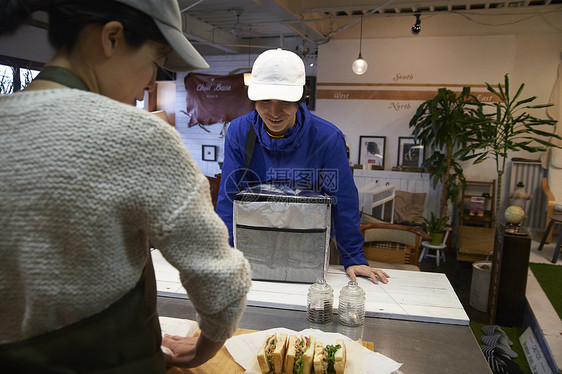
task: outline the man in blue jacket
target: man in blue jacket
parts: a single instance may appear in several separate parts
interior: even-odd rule
[[[283,181],[295,189],[310,188],[327,193],[332,199],[332,234],[336,235],[337,247],[350,280],[356,280],[356,276],[368,277],[376,284],[379,280],[386,284],[389,276],[381,270],[370,268],[362,250],[363,237],[359,229],[360,220],[357,191],[348,162],[344,137],[341,131],[334,125],[310,113],[302,101],[305,82],[305,70],[303,61],[295,53],[280,49],[273,49],[264,52],[257,58],[253,66],[251,79],[248,89],[248,97],[255,102],[255,110],[232,121],[226,134],[225,151],[220,188],[216,210],[229,229],[231,245],[233,241],[233,201],[241,183]],[[246,154],[248,138],[254,147],[249,159]],[[246,169],[247,158],[251,162]]]

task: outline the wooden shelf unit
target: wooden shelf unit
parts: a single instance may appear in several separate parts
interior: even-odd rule
[[[462,191],[460,223],[462,225],[476,226],[493,227],[495,219],[495,207],[496,181],[494,180],[490,182],[478,181],[466,181],[466,184]],[[482,202],[482,209],[473,209],[475,203],[473,198],[479,198]],[[483,195],[487,193],[487,197]]]

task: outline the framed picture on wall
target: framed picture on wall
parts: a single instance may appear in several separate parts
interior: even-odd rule
[[[202,160],[207,161],[216,161],[217,159],[217,146],[211,145],[202,145]]]
[[[366,165],[373,169],[384,169],[385,148],[386,144],[386,136],[360,136],[359,153],[359,164]]]
[[[398,144],[398,167],[401,168],[422,169],[424,158],[425,157],[424,146],[417,142],[414,137],[399,137]]]

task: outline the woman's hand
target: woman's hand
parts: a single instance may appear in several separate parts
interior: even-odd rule
[[[173,336],[165,334],[162,339],[162,345],[170,350],[171,353],[164,352],[164,357],[167,365],[183,368],[193,368],[202,365],[216,355],[224,344],[224,341],[217,342],[210,339],[201,334],[197,337],[189,337]]]
[[[352,281],[356,281],[357,276],[362,276],[371,279],[373,283],[378,284],[378,280],[385,284],[388,283],[388,279],[390,276],[385,272],[379,269],[372,268],[367,265],[352,265],[347,268],[346,271]]]

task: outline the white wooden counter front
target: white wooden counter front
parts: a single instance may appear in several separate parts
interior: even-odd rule
[[[469,325],[469,319],[446,276],[441,273],[422,272],[384,269],[391,277],[388,284],[375,284],[364,278],[359,278],[358,283],[366,293],[366,316],[383,318],[462,325]],[[248,305],[282,309],[299,310],[306,311],[307,295],[309,284],[304,284],[258,281],[253,281],[248,297]],[[152,252],[157,282],[157,289],[160,294],[170,297],[187,298],[185,291],[181,285],[177,271],[156,250]],[[350,281],[341,266],[330,267],[326,281],[334,290],[334,310],[337,311],[339,291]]]

